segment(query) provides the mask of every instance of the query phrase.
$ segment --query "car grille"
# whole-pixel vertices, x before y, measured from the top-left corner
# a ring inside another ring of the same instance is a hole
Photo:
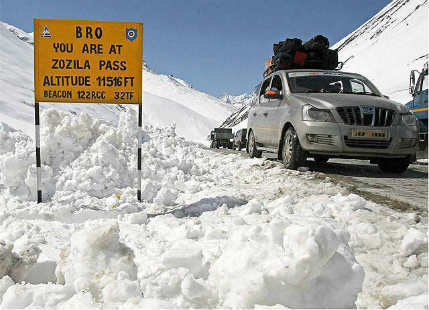
[[[340,107],[336,109],[344,123],[348,125],[372,126],[375,127],[387,127],[391,126],[394,118],[395,112],[394,110],[376,107],[374,107],[374,113],[366,114],[361,112],[360,108],[358,107]]]
[[[344,135],[344,139],[345,145],[349,147],[364,148],[384,149],[388,148],[391,142],[391,139],[387,140],[383,140],[363,139],[351,139]]]
[[[399,148],[409,148],[414,147],[416,143],[416,139],[412,138],[401,138],[401,140],[399,144]]]
[[[327,145],[335,145],[335,137],[337,136],[322,134],[307,134],[307,138],[310,143],[324,144]]]

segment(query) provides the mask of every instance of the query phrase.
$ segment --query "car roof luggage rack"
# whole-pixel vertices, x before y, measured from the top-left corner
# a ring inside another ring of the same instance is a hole
[[[343,63],[338,61],[338,49],[329,49],[329,40],[325,37],[321,35],[317,35],[303,44],[301,40],[297,38],[292,39],[288,38],[284,41],[282,41],[273,44],[273,51],[274,55],[266,60],[265,65],[264,77],[278,70],[297,69],[311,69],[334,70],[340,70]]]

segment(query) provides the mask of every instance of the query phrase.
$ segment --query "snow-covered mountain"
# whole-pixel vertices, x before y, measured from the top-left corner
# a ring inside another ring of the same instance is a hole
[[[218,98],[221,100],[221,101],[227,104],[230,104],[234,106],[241,106],[250,103],[251,99],[252,101],[253,96],[252,94],[244,93],[243,94],[237,95],[230,95],[226,94]]]
[[[204,142],[209,131],[227,117],[232,112],[232,107],[222,103],[219,99],[194,89],[186,82],[178,78],[153,72],[145,65],[143,70],[143,121],[147,124],[160,127],[168,126],[175,122],[177,134],[193,141]],[[0,22],[0,88],[2,92],[0,99],[0,119],[14,128],[22,130],[31,137],[34,132],[34,120],[33,59],[32,34],[28,34],[17,28]],[[126,108],[118,105],[75,104],[41,103],[41,109],[52,107],[75,113],[86,112],[97,118],[116,123],[118,119],[118,112]],[[190,122],[194,126],[189,126]]]
[[[409,72],[413,69],[420,70],[428,59],[428,0],[394,0],[368,21],[353,32],[335,44],[330,48],[338,48],[340,61],[345,62],[342,71],[359,73],[367,77],[379,88],[381,92],[397,102],[404,104],[412,99],[408,92]],[[240,113],[234,112],[224,122],[225,126],[238,129],[247,127],[247,116],[249,105],[242,107]],[[224,96],[222,100],[229,99],[230,103],[235,101],[235,96]],[[237,96],[239,102],[241,96]]]
[[[17,37],[23,41],[28,43],[32,45],[34,44],[34,37],[33,39],[34,33],[32,32],[33,33],[28,33],[12,25],[6,24],[7,23],[2,23],[10,32],[14,33]]]
[[[373,17],[353,32],[335,44],[332,48],[339,48],[339,59],[346,62],[342,71],[356,72],[366,76],[379,88],[382,93],[403,104],[412,99],[408,93],[409,73],[413,68],[419,70],[423,67],[423,63],[428,60],[428,0],[394,0]]]

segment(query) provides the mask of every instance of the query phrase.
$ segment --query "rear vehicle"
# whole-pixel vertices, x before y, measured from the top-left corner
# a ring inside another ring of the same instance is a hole
[[[222,147],[231,149],[233,145],[232,138],[233,140],[234,136],[231,128],[214,128],[210,135],[211,144],[210,145],[211,148],[217,148]]]
[[[234,138],[234,147],[238,149],[239,151],[246,146],[247,140],[247,129],[240,129],[235,133]]]
[[[419,125],[419,146],[420,150],[426,149],[428,144],[428,63],[426,63],[422,71],[412,70],[410,74],[410,84],[409,89],[410,93],[413,97],[413,100],[407,103],[406,105],[416,117],[418,121]]]
[[[248,126],[248,139],[247,150],[251,157],[260,157],[262,151],[274,152],[283,162],[286,168],[295,169],[304,163],[307,157],[313,157],[316,162],[323,163],[333,157],[367,159],[373,163],[377,163],[382,171],[387,172],[400,173],[405,171],[410,163],[415,159],[417,136],[417,125],[415,117],[408,108],[383,96],[371,82],[361,75],[329,70],[294,69],[276,71],[267,76],[261,84],[257,100],[249,111]]]

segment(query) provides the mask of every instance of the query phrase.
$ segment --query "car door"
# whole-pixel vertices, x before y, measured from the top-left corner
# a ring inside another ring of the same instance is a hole
[[[252,124],[251,127],[254,133],[256,142],[260,145],[265,145],[267,142],[266,126],[267,124],[266,117],[267,119],[267,107],[269,100],[264,97],[265,91],[269,88],[271,80],[271,76],[270,78],[265,79],[263,83],[259,92],[256,104],[250,111],[251,116],[252,120]]]
[[[281,110],[283,107],[285,92],[284,84],[282,80],[281,75],[275,74],[272,79],[270,88],[277,90],[284,96],[280,99],[270,99],[269,101],[267,113],[267,122],[270,130],[266,132],[269,136],[267,144],[272,147],[277,147],[280,139],[283,114]]]

